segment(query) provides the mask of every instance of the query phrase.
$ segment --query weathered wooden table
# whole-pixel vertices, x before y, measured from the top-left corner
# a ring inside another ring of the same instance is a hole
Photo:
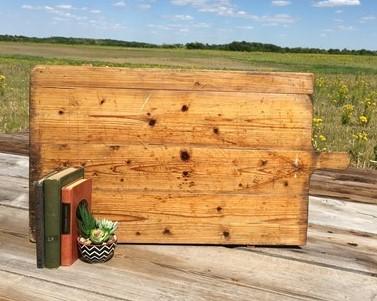
[[[28,225],[28,157],[24,156],[0,154],[0,300],[265,300],[377,300],[377,205],[312,197],[310,198],[308,244],[301,248],[286,248],[195,246],[123,245],[119,246],[113,259],[109,263],[98,265],[90,265],[79,261],[70,267],[62,267],[56,270],[37,269],[35,262],[35,245],[29,242]]]

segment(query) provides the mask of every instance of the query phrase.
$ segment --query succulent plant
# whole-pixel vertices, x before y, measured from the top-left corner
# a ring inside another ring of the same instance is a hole
[[[96,228],[91,231],[90,238],[93,244],[99,244],[106,243],[109,239],[111,235],[108,231],[105,231],[101,229]]]
[[[78,217],[77,215],[80,235],[85,238],[89,238],[91,234],[91,231],[96,228],[96,221],[92,214],[89,212],[88,207],[86,203],[83,202],[79,204],[78,209]]]
[[[117,229],[118,223],[119,222],[114,222],[110,220],[104,219],[97,221],[97,228],[98,228],[105,231],[109,232],[110,234],[114,234]]]
[[[117,230],[118,222],[114,222],[110,220],[104,219],[100,220],[96,220],[93,215],[89,212],[87,204],[81,203],[78,208],[78,212],[77,214],[79,230],[81,238],[78,240],[82,243],[87,245],[90,244],[103,244],[110,240],[116,240],[115,231]]]

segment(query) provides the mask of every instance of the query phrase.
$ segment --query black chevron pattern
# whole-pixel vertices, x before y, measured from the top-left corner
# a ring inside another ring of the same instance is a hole
[[[108,245],[86,245],[79,243],[78,244],[79,251],[83,260],[89,263],[96,263],[105,262],[112,258],[114,253],[114,250],[116,246],[115,242]]]

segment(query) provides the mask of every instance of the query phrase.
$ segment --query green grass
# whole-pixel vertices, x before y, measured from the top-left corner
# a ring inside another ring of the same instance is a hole
[[[315,73],[317,79],[316,90],[313,100],[315,116],[324,119],[322,123],[316,127],[314,143],[319,150],[344,151],[350,151],[353,155],[353,165],[361,167],[377,167],[371,160],[376,160],[374,149],[377,145],[377,109],[373,107],[365,108],[363,101],[368,97],[372,98],[372,102],[377,102],[377,56],[366,56],[311,54],[252,53],[203,50],[169,49],[144,49],[98,46],[89,46],[23,43],[12,43],[0,42],[0,73],[6,77],[4,93],[0,97],[0,132],[17,132],[28,128],[28,101],[29,75],[32,68],[39,64],[80,65],[91,64],[95,66],[140,67],[204,69],[308,72]],[[343,105],[351,104],[354,108],[351,118],[347,124],[342,123]],[[349,91],[334,103],[341,85],[346,85]],[[365,132],[368,136],[368,140],[359,141],[355,136]],[[368,114],[368,124],[360,123],[359,117]],[[319,135],[326,137],[326,141],[319,141]]]

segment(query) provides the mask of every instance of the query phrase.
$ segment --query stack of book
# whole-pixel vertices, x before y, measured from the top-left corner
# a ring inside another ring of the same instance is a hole
[[[37,233],[36,237],[37,247],[37,268],[56,268],[60,266],[67,266],[72,264],[78,257],[77,246],[76,242],[78,235],[76,220],[76,212],[78,205],[82,202],[86,202],[89,208],[91,204],[92,183],[91,179],[84,179],[84,169],[71,167],[63,170],[52,172],[41,179],[35,182],[36,200],[36,227]]]

